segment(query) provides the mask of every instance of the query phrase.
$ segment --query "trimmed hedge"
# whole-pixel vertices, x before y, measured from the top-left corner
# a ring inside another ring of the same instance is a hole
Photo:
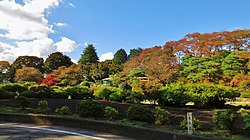
[[[91,100],[82,100],[84,101],[80,101],[77,106],[77,113],[78,113],[80,117],[87,118],[102,118],[104,115],[104,108],[101,103]]]
[[[119,88],[108,86],[104,86],[106,87],[102,87],[97,90],[94,92],[94,96],[99,99],[109,100],[114,101],[121,101],[125,99],[125,96],[123,90]]]
[[[14,96],[16,95],[12,92],[4,90],[0,88],[0,99],[8,99],[16,97]]]
[[[140,121],[151,122],[153,119],[153,114],[150,108],[147,106],[139,104],[134,104],[130,106],[127,111],[127,118],[131,120]]]

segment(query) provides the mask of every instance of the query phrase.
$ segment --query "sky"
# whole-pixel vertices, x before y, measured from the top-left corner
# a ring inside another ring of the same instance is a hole
[[[0,0],[0,61],[6,60],[11,63],[19,56],[26,55],[37,56],[46,59],[49,54],[58,51],[70,57],[72,61],[77,62],[87,44],[93,44],[101,61],[108,59],[112,59],[115,52],[122,48],[129,54],[129,50],[137,47],[146,48],[157,46],[162,46],[167,42],[173,40],[179,40],[189,33],[198,32],[202,33],[250,28],[250,0]]]

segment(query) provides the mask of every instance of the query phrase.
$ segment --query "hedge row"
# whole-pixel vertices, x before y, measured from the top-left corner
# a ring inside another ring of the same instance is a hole
[[[185,106],[189,102],[193,102],[195,106],[200,107],[217,107],[223,105],[227,99],[234,99],[238,94],[231,88],[222,86],[205,84],[183,84],[173,83],[165,86],[164,88],[157,90],[149,95],[149,93],[132,92],[131,90],[128,90],[114,87],[106,86],[98,88],[92,89],[86,86],[81,86],[81,85],[65,87],[54,86],[50,87],[42,85],[30,85],[12,84],[4,85],[0,87],[0,98],[11,98],[17,94],[25,97],[32,98],[59,98],[66,99],[70,97],[72,99],[87,99],[94,98],[108,100],[112,101],[127,102],[140,102],[144,100],[152,100],[151,96],[154,96],[154,100],[162,105],[173,106]]]

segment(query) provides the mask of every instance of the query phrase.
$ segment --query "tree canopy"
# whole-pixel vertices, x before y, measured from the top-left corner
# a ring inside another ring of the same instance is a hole
[[[15,69],[21,69],[25,67],[33,67],[37,69],[41,72],[43,73],[45,71],[44,66],[44,62],[43,58],[41,58],[34,56],[20,56],[13,62],[12,67]]]
[[[38,69],[31,67],[25,67],[21,69],[17,69],[15,74],[14,81],[17,82],[38,82],[42,81],[43,77],[43,75]]]
[[[64,55],[60,52],[56,52],[51,54],[50,54],[46,60],[45,63],[45,68],[47,73],[49,73],[58,68],[62,66],[64,66],[68,67],[73,64],[73,63],[69,57],[65,55]]]
[[[80,64],[84,64],[89,65],[95,63],[97,63],[99,59],[97,55],[96,51],[93,45],[88,45],[84,50],[82,55],[78,62]]]

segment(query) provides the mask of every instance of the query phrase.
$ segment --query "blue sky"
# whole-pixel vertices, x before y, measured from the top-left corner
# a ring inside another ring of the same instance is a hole
[[[250,0],[64,0],[57,6],[51,10],[47,18],[49,24],[58,23],[66,23],[67,27],[59,27],[54,29],[55,32],[47,35],[55,42],[60,41],[61,36],[64,36],[76,42],[79,46],[73,51],[64,53],[77,61],[80,57],[82,52],[85,47],[85,43],[93,44],[96,49],[99,56],[110,51],[114,53],[121,48],[125,49],[129,54],[129,50],[135,48],[140,47],[145,48],[152,47],[156,45],[164,45],[167,41],[180,39],[188,33],[199,32],[203,33],[208,32],[221,31],[239,29],[248,29],[250,26],[250,12],[249,8],[250,4]]]

